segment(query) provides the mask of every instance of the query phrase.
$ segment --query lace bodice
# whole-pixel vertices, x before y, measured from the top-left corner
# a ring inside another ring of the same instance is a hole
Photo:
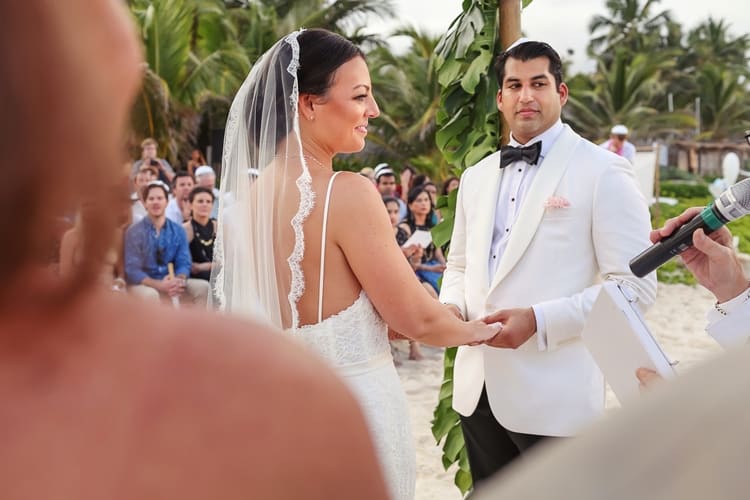
[[[288,331],[301,342],[316,352],[334,366],[339,369],[353,368],[390,352],[387,334],[387,326],[373,306],[365,292],[361,291],[359,297],[350,306],[338,313],[325,319],[319,323],[304,326]]]

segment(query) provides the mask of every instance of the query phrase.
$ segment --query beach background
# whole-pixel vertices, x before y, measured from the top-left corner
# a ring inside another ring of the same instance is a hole
[[[433,410],[437,402],[437,396],[442,379],[443,365],[442,349],[422,346],[424,359],[419,361],[408,361],[408,345],[403,341],[394,343],[398,357],[402,364],[398,369],[409,403],[411,420],[417,451],[417,473],[416,500],[459,500],[463,497],[453,483],[454,470],[444,471],[441,460],[441,447],[437,446],[430,430]],[[659,284],[656,302],[645,315],[649,327],[670,359],[680,362],[675,369],[680,373],[721,353],[721,349],[705,331],[705,313],[715,302],[713,296],[702,287],[677,284]],[[617,412],[618,403],[610,391],[608,395],[608,412]]]

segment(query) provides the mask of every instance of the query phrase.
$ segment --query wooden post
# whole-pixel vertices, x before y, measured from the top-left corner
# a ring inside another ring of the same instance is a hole
[[[498,0],[499,21],[498,25],[501,47],[504,51],[508,47],[521,36],[521,0]],[[502,129],[501,144],[507,144],[509,140],[509,128],[507,122],[501,117]]]
[[[660,160],[661,146],[659,143],[655,143],[654,148],[655,153],[654,178],[654,182],[653,195],[655,199],[653,207],[653,220],[656,221],[655,224],[663,224],[661,217],[661,212],[659,200],[660,192]]]

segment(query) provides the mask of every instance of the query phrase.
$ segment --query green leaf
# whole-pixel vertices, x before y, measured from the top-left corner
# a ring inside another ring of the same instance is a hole
[[[439,393],[439,398],[442,399],[448,399],[452,397],[452,392],[453,386],[452,381],[444,381],[441,386],[441,389]]]
[[[456,461],[460,452],[464,447],[465,443],[463,433],[460,425],[454,427],[448,432],[444,446],[444,453],[451,461]]]
[[[459,61],[454,59],[450,59],[445,61],[438,72],[438,82],[443,86],[447,86],[457,79],[463,68],[463,64]]]
[[[454,482],[459,489],[460,489],[462,494],[466,494],[472,487],[472,480],[470,472],[462,469],[459,469],[455,475]]]
[[[469,125],[469,120],[467,116],[456,115],[453,120],[436,132],[436,143],[441,150],[446,147],[450,141],[462,133]]]
[[[474,94],[481,77],[487,74],[493,55],[491,51],[483,51],[472,61],[461,80],[461,86],[468,94]]]
[[[453,219],[445,219],[431,229],[432,238],[434,243],[437,247],[441,247],[450,241],[453,229]]]
[[[446,436],[453,427],[459,422],[459,415],[453,411],[450,412],[446,411],[435,420],[431,428],[432,434],[438,444],[442,438]]]

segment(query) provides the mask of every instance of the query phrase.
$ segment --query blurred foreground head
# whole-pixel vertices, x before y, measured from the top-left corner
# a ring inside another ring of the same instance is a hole
[[[124,141],[130,106],[139,86],[141,58],[132,23],[123,2],[115,0],[36,0],[0,2],[0,16],[6,25],[0,32],[0,66],[4,69],[0,82],[0,99],[3,109],[0,119],[0,146],[4,159],[1,166],[4,180],[0,185],[0,212],[17,216],[0,219],[0,231],[5,237],[0,249],[0,262],[13,264],[4,267],[5,283],[0,289],[0,306],[7,306],[13,297],[22,300],[30,294],[59,300],[72,297],[95,279],[97,264],[110,246],[117,218],[127,200],[123,181]],[[89,264],[60,289],[30,278],[41,263],[60,217],[75,210],[84,199],[92,206],[84,232],[84,260]]]

